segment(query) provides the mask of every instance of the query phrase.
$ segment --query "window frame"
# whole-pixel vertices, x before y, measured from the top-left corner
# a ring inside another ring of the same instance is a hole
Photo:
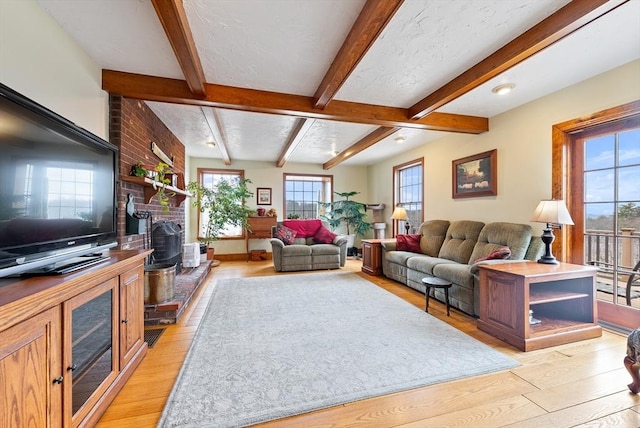
[[[244,175],[245,171],[240,169],[209,168],[197,168],[197,179],[199,184],[204,186],[203,181],[203,174],[222,175],[237,175],[240,180],[244,179]],[[239,235],[223,235],[219,237],[219,240],[244,240],[246,232],[242,227]],[[205,238],[201,234],[201,216],[206,214],[197,209],[197,230],[198,240]],[[246,200],[242,203],[246,204]]]
[[[420,205],[420,216],[416,218],[409,217],[409,224],[413,230],[417,231],[419,226],[424,222],[424,189],[425,181],[424,156],[395,166],[393,168],[393,187],[392,191],[393,195],[393,207],[399,205],[403,206],[408,203]],[[400,175],[402,171],[419,166],[422,171],[420,184],[420,201],[410,202],[402,201],[400,195],[400,186],[402,185],[400,182]],[[399,221],[392,221],[392,233],[394,237],[399,233],[403,233],[405,232],[403,228],[399,230],[398,225]]]
[[[292,173],[283,173],[283,219],[287,219],[288,214],[287,209],[287,181],[296,181],[288,179],[290,177],[320,177],[320,182],[328,183],[330,187],[329,191],[327,192],[329,200],[324,202],[333,202],[334,188],[333,175],[327,174],[314,174]],[[323,211],[321,205],[318,210],[320,216]],[[298,181],[304,181],[303,179]]]

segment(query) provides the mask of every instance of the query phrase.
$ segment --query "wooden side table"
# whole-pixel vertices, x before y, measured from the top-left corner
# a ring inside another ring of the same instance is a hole
[[[271,237],[271,232],[272,226],[276,226],[277,219],[276,217],[258,216],[251,216],[247,219],[252,232],[247,232],[246,237],[246,243],[247,261],[250,257],[249,246],[249,239],[267,239]]]
[[[497,337],[523,351],[534,350],[601,336],[602,330],[597,323],[597,308],[595,298],[595,276],[597,271],[595,267],[562,263],[558,265],[542,264],[536,262],[524,261],[480,266],[479,317],[477,324],[479,329]],[[530,310],[534,311],[532,315],[539,323],[530,323]]]
[[[447,314],[447,316],[450,316],[450,311],[449,290],[453,284],[449,281],[437,277],[431,276],[427,276],[422,279],[422,282],[425,286],[425,312],[428,312],[429,303],[430,295],[431,288],[440,288],[444,289]]]
[[[395,239],[361,239],[362,249],[362,255],[363,265],[361,271],[367,274],[377,276],[382,275],[382,255],[381,242],[391,242]]]

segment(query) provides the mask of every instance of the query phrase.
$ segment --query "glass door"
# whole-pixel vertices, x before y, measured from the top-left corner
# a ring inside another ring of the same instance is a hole
[[[64,366],[72,382],[66,383],[65,402],[71,403],[70,414],[65,415],[66,426],[77,426],[84,418],[93,404],[106,390],[115,378],[118,370],[117,346],[114,340],[114,333],[116,326],[117,279],[112,279],[86,292],[79,295],[65,303],[64,350]]]
[[[640,308],[640,130],[634,122],[623,121],[587,131],[577,141],[582,147],[584,155],[582,212],[584,263],[598,267],[596,298],[604,304],[636,309]],[[603,313],[623,313],[616,309],[603,311]]]

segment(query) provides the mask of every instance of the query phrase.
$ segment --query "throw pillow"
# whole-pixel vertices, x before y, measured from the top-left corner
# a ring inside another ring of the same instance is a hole
[[[313,237],[313,242],[317,244],[328,244],[332,243],[334,239],[337,235],[327,229],[323,226],[318,229],[318,230]]]
[[[276,230],[276,237],[282,240],[285,245],[290,245],[294,243],[294,240],[296,236],[296,231],[293,230],[285,226],[279,225]]]
[[[401,251],[405,251],[417,253],[422,253],[420,245],[421,234],[413,234],[405,235],[401,234],[396,236],[397,242],[397,250]]]
[[[507,247],[502,247],[495,250],[488,255],[487,256],[476,259],[473,263],[477,263],[481,261],[497,259],[506,259],[510,257],[511,255],[511,250]]]

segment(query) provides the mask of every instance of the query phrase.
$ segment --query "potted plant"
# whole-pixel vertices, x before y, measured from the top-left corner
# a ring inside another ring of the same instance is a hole
[[[235,182],[229,182],[225,180],[219,181],[213,188],[205,187],[196,182],[188,182],[187,189],[194,197],[193,206],[198,208],[199,212],[205,214],[200,218],[207,223],[202,227],[203,235],[198,238],[200,242],[207,246],[208,259],[213,259],[213,249],[210,243],[220,239],[221,234],[228,225],[240,226],[249,231],[248,217],[256,212],[245,205],[244,201],[254,195],[248,188],[247,184],[252,182],[248,179],[242,179]]]
[[[167,192],[166,186],[171,184],[171,180],[168,176],[173,172],[167,164],[163,162],[159,162],[154,168],[156,175],[154,181],[161,184],[158,186],[154,185],[157,191],[156,196],[158,202],[162,207],[162,212],[165,213],[169,212],[169,201],[170,197],[175,196],[175,192]]]
[[[366,213],[366,205],[362,203],[349,199],[361,192],[350,191],[352,192],[333,192],[337,195],[345,199],[321,204],[330,210],[324,215],[319,216],[324,220],[327,221],[331,228],[335,230],[344,224],[347,232],[349,255],[355,255],[354,248],[355,237],[359,236],[363,237],[366,232],[371,229],[370,223],[365,221]]]

